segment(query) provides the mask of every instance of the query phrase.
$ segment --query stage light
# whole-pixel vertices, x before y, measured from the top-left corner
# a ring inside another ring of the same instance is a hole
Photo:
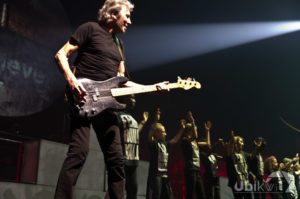
[[[295,31],[300,29],[300,22],[298,21],[294,21],[296,22],[287,22],[279,24],[276,26],[274,26],[274,30],[277,31],[286,31],[290,32],[291,31]]]
[[[125,51],[127,59],[127,64],[131,71],[159,65],[167,63],[224,49],[281,35],[293,32],[300,30],[300,21],[281,21],[279,22],[258,22],[236,23],[200,24],[173,25],[147,26],[133,26],[128,29],[128,33],[122,35],[122,39],[125,41],[126,47]]]

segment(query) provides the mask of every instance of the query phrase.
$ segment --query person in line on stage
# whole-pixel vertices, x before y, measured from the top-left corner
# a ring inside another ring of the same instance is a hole
[[[135,119],[130,112],[134,109],[136,102],[134,95],[130,95],[122,97],[118,101],[122,103],[126,104],[126,110],[118,112],[119,128],[120,126],[121,137],[124,149],[125,159],[126,157],[125,164],[126,186],[125,184],[126,192],[126,199],[136,199],[137,197],[138,186],[137,179],[137,169],[139,161],[139,135],[143,127],[148,120],[149,112],[143,112],[143,119],[139,124]]]
[[[294,173],[294,164],[295,166],[298,162],[299,164],[299,154],[297,153],[295,157],[292,159],[288,158],[284,158],[282,164],[282,171],[284,171],[286,175],[285,178],[285,180],[283,181],[284,199],[298,199],[298,195],[295,178]]]
[[[271,189],[267,190],[267,191],[269,195],[272,199],[283,199],[284,197],[283,193],[284,195],[283,185],[284,177],[281,170],[280,165],[279,165],[276,157],[275,156],[271,156],[267,158],[264,163],[264,168],[265,172],[268,176],[267,180],[266,178],[266,183],[268,183],[268,187],[271,187]]]
[[[247,163],[248,163],[250,158],[250,154],[243,151],[244,144],[244,140],[243,138],[239,136],[235,136],[233,131],[231,131],[230,139],[228,143],[225,144],[226,154],[226,166],[228,177],[228,181],[229,179],[228,185],[232,190],[235,199],[250,199],[252,196],[252,192],[247,190],[246,189],[246,188],[250,182],[248,177],[252,177],[251,173],[249,174]]]
[[[198,136],[197,127],[195,124],[195,121],[193,117],[192,112],[188,112],[187,117],[188,122],[185,126],[184,134],[181,141],[182,152],[184,157],[185,163],[184,173],[186,186],[186,198],[193,199],[196,192],[198,199],[202,198],[206,198],[203,184],[200,171],[200,155],[199,146],[210,146],[210,134],[211,122],[208,121],[204,124],[206,132],[206,141],[202,142],[197,141]]]
[[[252,172],[253,176],[255,176],[251,181],[252,185],[256,188],[254,192],[254,199],[264,199],[266,198],[265,191],[264,170],[264,162],[261,154],[263,151],[266,145],[265,139],[261,137],[257,137],[259,138],[254,139],[253,143],[254,145],[254,149],[251,154],[250,156],[249,163],[249,171]]]
[[[106,0],[103,5],[98,14],[98,22],[88,22],[80,25],[63,47],[56,53],[55,58],[60,69],[63,74],[72,93],[79,100],[84,101],[87,94],[86,90],[81,83],[78,78],[87,78],[98,81],[103,81],[118,76],[128,76],[128,72],[125,67],[123,51],[123,42],[118,39],[116,35],[125,33],[131,22],[130,16],[134,6],[129,0]],[[69,199],[74,198],[73,193],[74,187],[81,171],[89,151],[89,145],[90,125],[92,124],[103,152],[108,175],[108,194],[111,199],[120,198],[124,198],[125,181],[124,162],[125,162],[122,147],[116,112],[108,109],[89,119],[79,117],[73,112],[71,116],[71,138],[67,155],[62,167],[57,184],[55,195],[55,199]],[[78,52],[72,73],[68,59],[74,52]],[[158,90],[168,90],[166,81],[155,85]],[[131,81],[127,81],[124,86],[143,86]]]
[[[158,122],[160,118],[160,111],[161,110],[157,109],[155,117],[155,121],[152,125],[148,135],[148,142],[151,154],[149,171],[148,175],[147,188],[146,199],[173,199],[173,194],[170,185],[168,177],[168,154],[169,156],[168,150],[169,146],[177,143],[180,139],[183,133],[185,126],[185,121],[183,120],[180,121],[180,125],[181,127],[176,135],[170,140],[166,141],[167,134],[165,128],[162,124]]]
[[[215,152],[215,148],[220,145],[223,145],[223,139],[219,138],[217,142],[213,145],[209,145],[200,147],[200,158],[202,163],[205,170],[204,176],[203,180],[205,189],[205,194],[207,199],[219,199],[221,198],[220,191],[220,182],[218,172],[218,160],[222,160],[223,158],[224,157],[220,155]]]

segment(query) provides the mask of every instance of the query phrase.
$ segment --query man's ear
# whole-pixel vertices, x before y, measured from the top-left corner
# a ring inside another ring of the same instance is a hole
[[[111,14],[111,17],[115,20],[117,20],[118,16],[118,14],[119,13],[115,12]]]

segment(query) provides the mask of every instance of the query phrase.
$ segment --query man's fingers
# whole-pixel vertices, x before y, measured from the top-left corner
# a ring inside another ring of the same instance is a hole
[[[78,86],[81,92],[85,94],[87,93],[86,89],[82,86],[84,85],[79,84]]]
[[[168,86],[169,82],[167,81],[162,82],[157,84],[156,85],[157,90],[162,91],[160,90],[165,91],[169,91],[170,90]]]

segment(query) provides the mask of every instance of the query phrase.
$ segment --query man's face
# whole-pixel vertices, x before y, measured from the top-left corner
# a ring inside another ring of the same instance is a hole
[[[237,151],[239,151],[243,150],[244,142],[242,138],[239,138],[237,142]]]
[[[167,133],[166,132],[164,127],[161,127],[161,130],[160,128],[157,132],[156,130],[156,135],[155,135],[157,140],[161,141],[165,141]]]
[[[275,157],[272,161],[272,168],[277,170],[278,168],[278,163],[276,158]]]
[[[261,147],[262,143],[262,141],[263,141],[261,137],[260,137],[256,139],[257,145],[259,147]]]
[[[130,108],[131,110],[135,108],[136,101],[134,96],[132,95],[131,95],[127,97],[126,100],[126,104],[129,110]]]
[[[198,135],[197,137],[197,127],[196,126],[192,126],[191,128],[187,133],[187,134],[190,138],[191,139],[197,139]]]
[[[129,9],[125,6],[122,6],[121,9],[117,15],[114,15],[114,23],[115,21],[114,28],[114,33],[117,34],[121,34],[126,32],[127,28],[131,23],[131,19],[130,18],[131,14]]]

